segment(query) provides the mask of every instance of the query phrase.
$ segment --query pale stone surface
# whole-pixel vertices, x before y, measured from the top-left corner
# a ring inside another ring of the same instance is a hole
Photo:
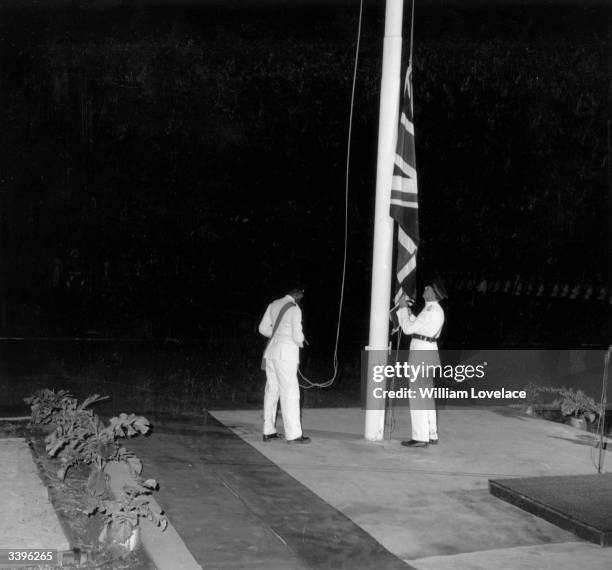
[[[440,444],[426,449],[406,449],[399,442],[410,437],[410,420],[407,408],[397,409],[389,420],[393,428],[391,438],[380,442],[369,442],[364,439],[364,411],[357,409],[303,409],[304,432],[314,439],[309,446],[288,446],[283,442],[263,443],[261,439],[261,412],[257,410],[213,411],[213,415],[259,451],[360,526],[394,554],[421,570],[546,568],[565,569],[582,560],[589,562],[581,567],[597,569],[612,568],[612,550],[581,542],[574,535],[492,496],[488,491],[488,479],[548,475],[594,474],[594,436],[565,425],[521,415],[507,408],[479,407],[445,408],[438,413]]]
[[[40,477],[30,449],[24,439],[19,438],[0,439],[0,505],[2,509],[0,520],[0,549],[32,549],[69,550],[70,546],[48,496],[47,490]]]
[[[495,550],[447,556],[438,556],[409,561],[410,565],[418,570],[546,570],[574,570],[578,568],[593,570],[609,570],[612,565],[612,553],[609,548],[602,548],[594,544],[583,542],[570,542],[563,543]]]

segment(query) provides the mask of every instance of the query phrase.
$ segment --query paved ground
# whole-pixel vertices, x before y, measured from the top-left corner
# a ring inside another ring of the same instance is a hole
[[[440,446],[409,450],[399,445],[410,431],[407,409],[394,414],[391,438],[377,444],[363,440],[364,412],[358,409],[306,409],[303,420],[305,431],[314,438],[311,446],[289,446],[283,441],[262,443],[260,411],[221,411],[190,422],[165,422],[155,417],[153,437],[130,440],[130,447],[144,459],[144,475],[160,480],[159,502],[167,511],[171,521],[198,562],[206,569],[352,569],[488,570],[492,568],[512,570],[570,569],[609,570],[612,566],[612,548],[599,548],[488,494],[488,478],[595,473],[590,435],[558,423],[522,416],[509,409],[464,408],[440,410]],[[0,524],[0,547],[40,547],[68,548],[28,450],[21,440],[0,440],[0,503],[13,515]]]
[[[46,488],[43,484],[27,443],[21,438],[0,438],[0,504],[2,511],[0,518],[0,549],[31,549],[70,550],[70,545],[62,529],[58,518],[50,502]]]
[[[143,475],[157,478],[161,487],[158,500],[183,540],[198,562],[207,569],[244,569],[301,570],[309,568],[334,568],[352,570],[379,568],[386,569],[404,569],[408,567],[348,518],[211,417],[190,423],[156,422],[153,437],[130,441],[130,446],[143,460],[145,467]],[[298,459],[301,453],[297,449],[293,452]]]
[[[306,432],[313,437],[313,444],[297,449],[284,443],[262,443],[260,435],[260,413],[256,411],[220,411],[213,414],[256,449],[331,505],[349,517],[390,551],[413,566],[421,569],[476,568],[542,569],[548,566],[561,570],[580,566],[595,570],[612,568],[612,550],[582,542],[573,535],[488,494],[488,478],[594,473],[594,453],[589,444],[591,436],[568,426],[521,415],[508,408],[462,408],[442,410],[439,415],[441,444],[427,449],[408,449],[401,447],[400,440],[408,437],[410,430],[408,410],[396,411],[392,438],[378,444],[363,440],[364,412],[357,409],[304,410],[303,421]]]

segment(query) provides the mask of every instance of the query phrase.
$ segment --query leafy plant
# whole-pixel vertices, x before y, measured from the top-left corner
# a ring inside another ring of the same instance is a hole
[[[590,422],[594,421],[600,410],[594,399],[586,394],[580,389],[576,390],[564,387],[559,388],[548,387],[542,390],[559,396],[554,400],[552,405],[559,408],[564,416],[573,416],[577,418],[585,418]]]
[[[31,423],[34,425],[48,424],[52,422],[54,414],[69,402],[75,400],[67,390],[61,390],[57,392],[51,389],[45,388],[39,390],[33,395],[24,399],[24,402],[30,405],[31,409]]]
[[[72,421],[64,433],[55,432],[47,437],[47,451],[50,456],[54,456],[60,453],[62,467],[58,473],[58,477],[63,480],[68,469],[72,466],[81,462],[91,465],[93,469],[88,485],[93,494],[97,494],[101,485],[101,477],[96,471],[102,471],[107,462],[114,460],[123,461],[127,463],[133,475],[139,475],[142,469],[142,464],[140,460],[135,454],[116,442],[118,438],[128,438],[140,434],[147,434],[151,428],[148,420],[142,416],[123,413],[116,417],[111,418],[107,426],[90,410],[85,409],[88,400],[93,401],[91,397],[75,409]]]
[[[69,437],[75,429],[89,426],[95,421],[96,415],[88,408],[93,404],[107,398],[94,393],[79,404],[76,398],[72,397],[64,398],[61,402],[59,407],[53,412],[52,421],[56,426],[56,436],[60,439]],[[51,448],[47,445],[47,452]],[[53,439],[52,437],[47,439]]]
[[[168,522],[166,515],[152,499],[152,494],[158,487],[157,481],[153,479],[143,480],[138,478],[124,486],[123,491],[117,500],[99,500],[87,510],[88,515],[92,515],[98,512],[104,515],[105,523],[98,540],[103,542],[110,538],[110,532],[112,529],[112,539],[119,543],[127,542],[138,525],[141,517],[146,518],[162,530],[166,529]]]
[[[52,420],[56,426],[56,430],[45,438],[47,454],[52,457],[59,455],[62,465],[57,475],[62,481],[65,477],[67,470],[72,466],[80,462],[93,463],[95,459],[83,449],[83,444],[89,441],[90,436],[101,430],[101,423],[99,419],[89,407],[90,405],[106,398],[95,394],[86,398],[80,405],[74,397],[62,399],[61,406],[53,413]],[[103,448],[99,447],[98,456],[103,452]],[[97,464],[104,465],[99,460]]]
[[[100,494],[105,486],[105,480],[100,474],[107,462],[111,460],[125,461],[133,475],[139,475],[142,469],[142,463],[134,453],[116,443],[116,439],[132,437],[139,434],[146,434],[150,429],[150,422],[142,416],[124,413],[110,419],[109,425],[105,426],[95,413],[90,409],[91,405],[107,398],[94,393],[80,403],[65,390],[56,393],[52,390],[44,389],[24,400],[32,406],[32,423],[55,423],[56,430],[45,438],[47,454],[51,457],[59,456],[62,464],[57,476],[63,481],[70,467],[82,462],[92,466],[92,473],[88,482],[88,487],[93,494]]]
[[[123,544],[130,538],[141,517],[145,517],[164,530],[169,522],[157,505],[151,501],[151,493],[159,487],[154,479],[143,480],[139,477],[142,470],[142,462],[135,454],[118,443],[118,439],[125,439],[149,432],[151,426],[146,417],[123,413],[110,419],[107,425],[90,409],[91,405],[106,398],[94,393],[80,403],[66,391],[55,392],[45,389],[24,400],[31,404],[33,420],[39,423],[55,423],[56,430],[45,438],[46,450],[50,457],[59,456],[61,465],[57,475],[63,481],[69,468],[79,463],[89,464],[91,468],[86,487],[94,502],[86,512],[91,515],[97,511],[105,515],[105,524],[99,539],[104,541],[112,527],[115,541]],[[126,485],[118,500],[104,499],[108,494],[108,476],[104,469],[109,461],[126,462],[134,481]]]

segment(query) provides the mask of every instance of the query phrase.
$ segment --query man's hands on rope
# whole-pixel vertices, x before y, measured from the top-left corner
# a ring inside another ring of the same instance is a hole
[[[405,308],[408,310],[408,314],[412,316],[412,313],[411,308],[414,303],[413,299],[412,299],[407,295],[404,293],[400,298],[398,302],[398,306],[401,308]]]

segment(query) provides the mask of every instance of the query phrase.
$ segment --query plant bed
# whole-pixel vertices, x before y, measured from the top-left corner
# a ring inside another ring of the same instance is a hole
[[[155,522],[163,531],[167,525],[167,519],[159,507],[151,501],[151,493],[158,488],[155,479],[141,480],[139,475],[143,467],[140,459],[118,442],[150,431],[150,424],[145,417],[122,413],[105,423],[90,409],[91,405],[107,398],[92,394],[80,402],[65,390],[55,391],[44,388],[24,400],[31,408],[31,427],[28,439],[51,499],[63,524],[69,539],[76,549],[94,555],[84,557],[94,568],[154,568],[153,564],[141,553],[136,553],[140,518],[145,517]],[[105,467],[111,461],[124,461],[134,477],[134,484],[126,485],[116,497],[111,490]]]
[[[583,390],[563,387],[541,386],[531,382],[524,387],[527,396],[521,406],[522,410],[529,415],[539,416],[549,420],[570,425],[581,430],[593,432],[597,431],[600,422],[605,420],[605,416],[600,405],[591,397],[586,394]],[[553,401],[544,402],[542,398],[547,394]]]
[[[566,424],[588,432],[596,432],[598,423],[597,420],[589,421],[585,418],[576,418],[573,416],[564,415],[560,408],[540,407],[541,408],[536,408],[533,415],[554,422]],[[584,420],[582,421],[576,421],[574,420]]]
[[[86,561],[81,563],[78,567],[111,570],[118,569],[155,570],[155,567],[140,548],[127,554],[105,546],[97,540],[105,522],[99,517],[88,516],[87,509],[91,498],[86,486],[90,471],[87,465],[81,464],[73,466],[69,477],[61,481],[57,474],[61,466],[61,460],[47,456],[45,448],[45,430],[30,427],[26,436],[32,450],[42,480],[48,490],[50,500],[75,552],[87,553]],[[103,498],[113,498],[109,495]]]
[[[552,421],[559,423],[565,423],[567,417],[563,415],[560,409],[556,408],[557,409],[552,409],[544,407],[536,410],[536,415],[542,417],[547,420]]]

